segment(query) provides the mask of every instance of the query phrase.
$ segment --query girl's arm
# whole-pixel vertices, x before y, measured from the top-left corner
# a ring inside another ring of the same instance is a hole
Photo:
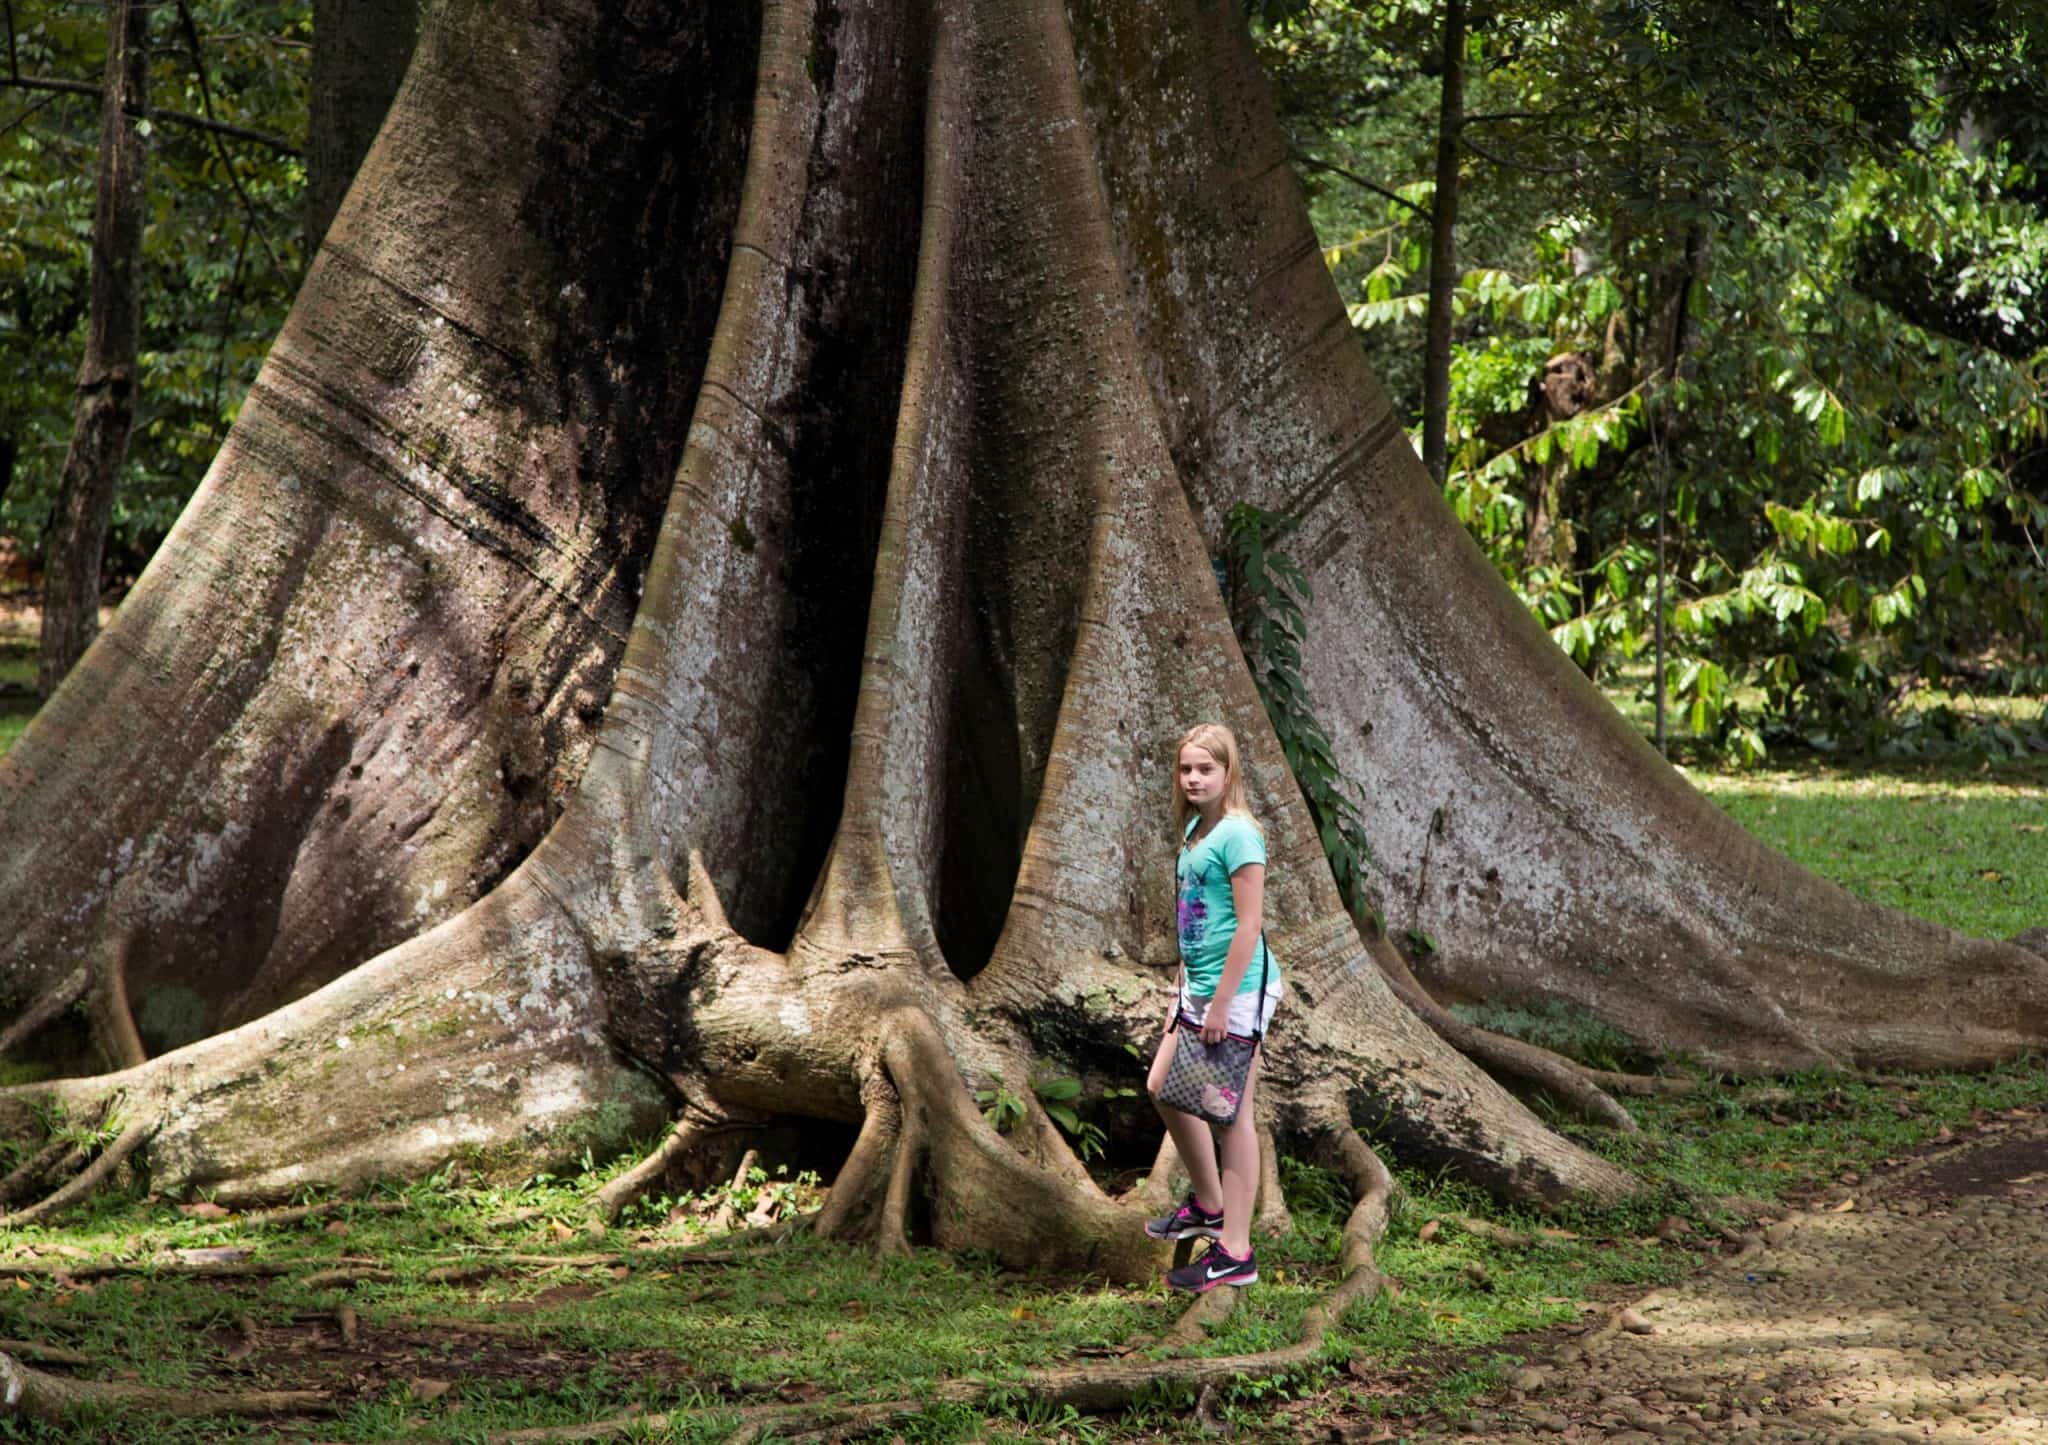
[[[1263,927],[1263,896],[1264,864],[1244,863],[1230,877],[1236,924],[1217,988],[1203,1022],[1201,1037],[1209,1044],[1220,1042],[1227,1032],[1229,1007],[1257,950]]]

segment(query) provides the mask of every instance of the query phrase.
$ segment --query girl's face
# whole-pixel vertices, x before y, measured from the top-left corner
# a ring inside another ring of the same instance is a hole
[[[1225,769],[1209,751],[1189,743],[1180,750],[1177,767],[1178,780],[1185,799],[1198,809],[1222,796],[1226,781]]]

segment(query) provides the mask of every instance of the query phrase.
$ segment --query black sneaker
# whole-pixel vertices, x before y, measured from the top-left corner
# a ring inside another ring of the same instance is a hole
[[[1218,1242],[1213,1244],[1204,1256],[1168,1273],[1167,1284],[1174,1289],[1197,1293],[1202,1293],[1219,1286],[1244,1286],[1256,1282],[1258,1278],[1254,1251],[1240,1259],[1230,1255]]]
[[[1224,1224],[1224,1214],[1202,1209],[1192,1191],[1174,1211],[1165,1216],[1147,1221],[1145,1228],[1147,1235],[1158,1240],[1177,1240],[1194,1237],[1219,1238]]]

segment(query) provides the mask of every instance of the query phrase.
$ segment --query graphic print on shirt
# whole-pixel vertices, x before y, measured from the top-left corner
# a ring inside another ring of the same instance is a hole
[[[1183,876],[1177,911],[1178,938],[1180,949],[1184,957],[1197,948],[1205,937],[1208,911],[1201,895],[1208,882],[1208,867],[1196,869]]]

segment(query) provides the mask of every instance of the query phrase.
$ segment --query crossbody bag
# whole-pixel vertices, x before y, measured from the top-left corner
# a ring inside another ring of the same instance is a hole
[[[1180,1032],[1164,1081],[1154,1097],[1159,1103],[1225,1128],[1235,1123],[1254,1057],[1264,1034],[1265,991],[1270,975],[1270,950],[1262,933],[1260,937],[1261,967],[1257,1028],[1250,1037],[1228,1034],[1214,1045],[1203,1041],[1198,1027],[1183,1030],[1181,1007],[1185,976],[1184,960],[1176,980],[1173,1019],[1167,1030]]]

